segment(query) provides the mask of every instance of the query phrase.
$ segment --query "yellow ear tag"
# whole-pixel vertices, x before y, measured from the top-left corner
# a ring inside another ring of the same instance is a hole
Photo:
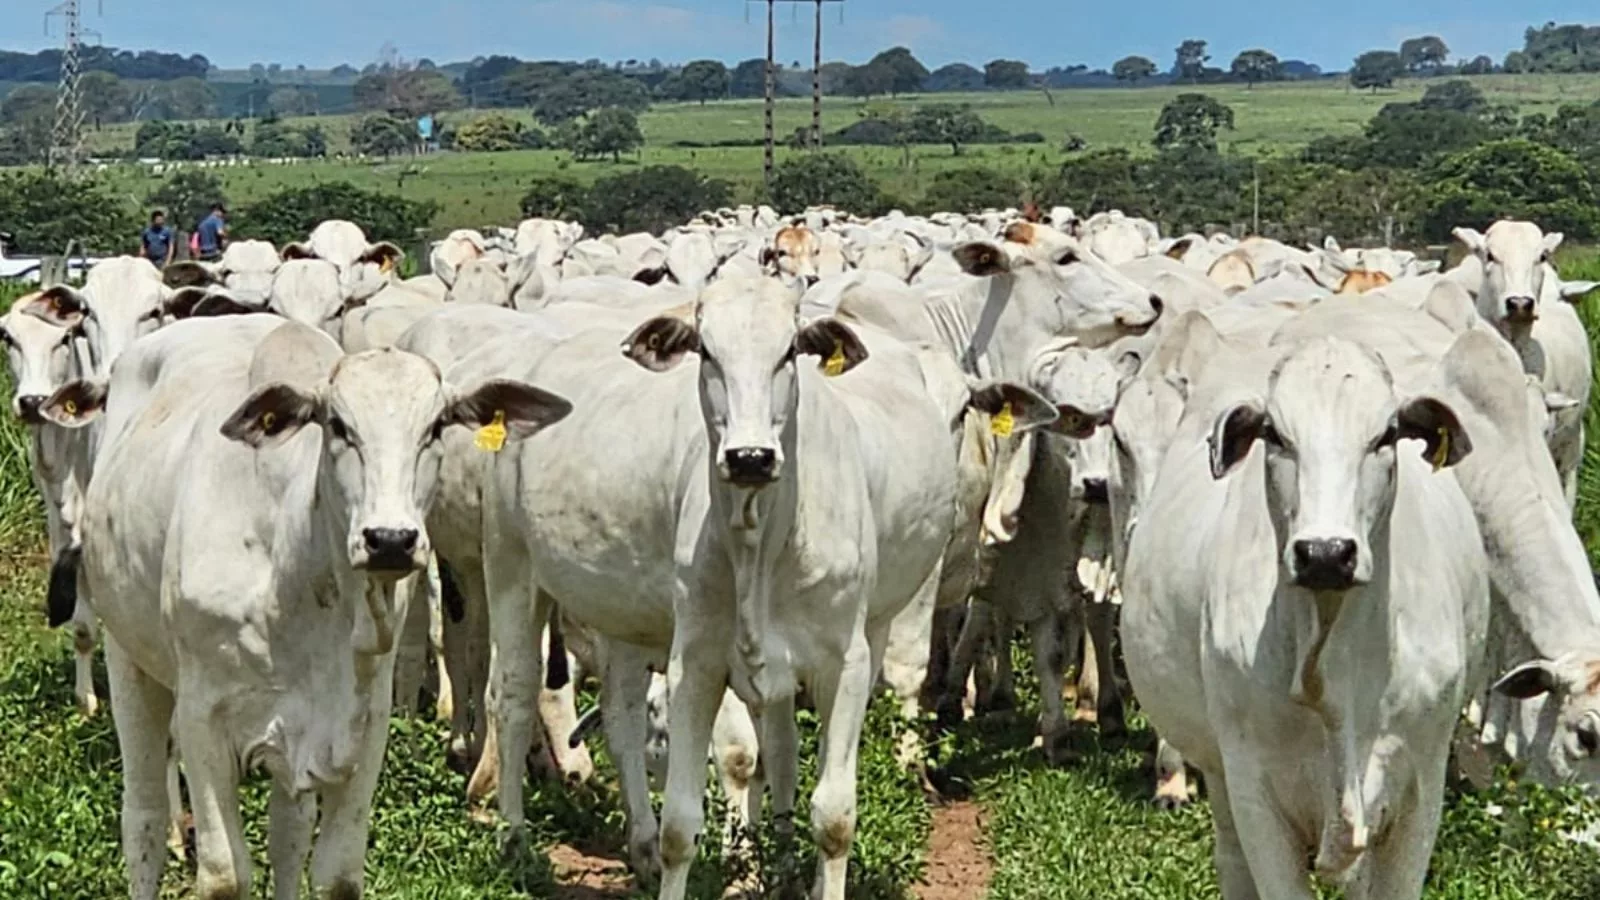
[[[1437,432],[1439,439],[1438,448],[1431,460],[1433,471],[1438,472],[1446,465],[1450,454],[1450,435],[1448,429],[1441,427]]]
[[[1015,423],[1011,402],[1006,401],[1001,408],[991,419],[991,431],[994,436],[1000,438],[1009,438],[1013,432]]]
[[[260,426],[263,431],[270,433],[275,423],[275,414],[269,410],[261,415]]]
[[[842,342],[836,340],[833,353],[824,363],[824,372],[827,376],[832,377],[840,375],[845,371],[846,361]]]
[[[475,445],[478,449],[488,452],[498,452],[503,448],[507,435],[504,412],[497,410],[491,423],[483,426],[476,432]]]
[[[394,261],[393,257],[385,256],[380,264],[380,273],[387,274],[393,270],[394,266]]]
[[[78,411],[77,404],[72,400],[69,399],[64,401],[63,410],[69,416],[75,416]]]

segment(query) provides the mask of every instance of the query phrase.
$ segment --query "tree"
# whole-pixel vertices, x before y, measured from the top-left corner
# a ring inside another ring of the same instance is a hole
[[[662,88],[665,93],[667,85],[677,83],[674,99],[699,102],[703,106],[708,100],[719,99],[728,95],[730,83],[730,72],[722,62],[714,60],[698,60],[689,63],[677,74],[663,82]]]
[[[488,115],[466,123],[456,130],[455,149],[465,152],[501,152],[522,149],[535,141],[526,134],[523,124],[505,115]],[[543,140],[542,133],[537,139],[541,144]]]
[[[351,133],[351,146],[359,153],[371,156],[390,156],[413,151],[419,140],[414,123],[408,119],[387,115],[372,115],[364,118],[353,127]]]
[[[82,92],[84,114],[96,130],[100,130],[104,124],[123,121],[128,118],[133,92],[116,75],[102,71],[83,72],[80,83]]]
[[[252,81],[260,81],[265,79],[267,73],[266,68],[262,63],[254,63],[249,66],[249,73]]]
[[[1401,60],[1407,71],[1413,74],[1433,74],[1441,70],[1449,55],[1449,49],[1441,38],[1430,35],[1406,40],[1401,44],[1399,53]]]
[[[775,168],[770,194],[770,199],[775,208],[790,212],[798,212],[810,206],[827,204],[843,210],[862,215],[877,215],[886,211],[887,202],[876,183],[850,157],[827,153],[815,153],[787,160]]]
[[[1206,94],[1188,93],[1179,95],[1164,106],[1158,119],[1153,143],[1160,150],[1197,149],[1215,151],[1217,144],[1217,132],[1221,129],[1234,130],[1234,115],[1232,109]]]
[[[379,111],[413,118],[456,108],[462,105],[462,98],[448,77],[439,71],[386,69],[363,76],[353,87],[353,98],[358,108],[368,111]]]
[[[680,224],[706,209],[714,209],[727,205],[730,194],[729,186],[720,180],[708,179],[696,172],[677,166],[651,166],[635,171],[624,172],[597,180],[586,194],[581,220],[589,231],[626,233],[644,231],[659,233]]]
[[[985,85],[992,89],[1003,90],[1027,88],[1030,78],[1030,73],[1027,63],[1014,60],[996,59],[985,65]]]
[[[314,114],[317,110],[317,96],[315,92],[304,88],[290,87],[282,87],[273,91],[268,97],[266,103],[267,109],[278,116],[304,116]]]
[[[1257,83],[1264,81],[1273,81],[1281,79],[1281,63],[1275,54],[1263,49],[1254,49],[1241,52],[1232,62],[1231,73],[1234,77],[1247,83],[1247,87],[1252,88]]]
[[[566,221],[582,220],[589,188],[567,176],[556,175],[536,178],[519,204],[524,218],[548,218]]]
[[[1142,80],[1155,76],[1158,72],[1158,67],[1153,61],[1141,56],[1128,56],[1114,63],[1112,73],[1117,80],[1135,84]]]
[[[853,96],[865,98],[890,93],[892,73],[883,66],[873,66],[869,64],[852,68],[845,79],[846,92]]]
[[[1435,154],[1454,152],[1500,136],[1482,117],[1454,109],[1427,106],[1420,104],[1387,104],[1369,124],[1366,130],[1371,164],[1401,168],[1413,168]]]
[[[1439,160],[1425,173],[1426,193],[1423,227],[1426,238],[1446,241],[1453,227],[1461,225],[1483,229],[1499,218],[1516,218],[1539,222],[1547,230],[1565,232],[1570,239],[1586,240],[1600,232],[1600,205],[1589,173],[1579,162],[1560,150],[1518,139],[1485,143]]]
[[[1479,55],[1470,61],[1462,63],[1459,69],[1461,75],[1485,75],[1492,74],[1495,68],[1493,60],[1488,55]]]
[[[1405,72],[1405,66],[1399,54],[1393,51],[1378,50],[1365,53],[1358,57],[1350,73],[1350,79],[1352,86],[1358,89],[1371,88],[1375,94],[1377,89],[1389,87]]]
[[[989,209],[1004,209],[1015,205],[1022,194],[1022,187],[1016,178],[1000,171],[982,168],[968,168],[943,171],[933,176],[923,197],[921,206],[925,213],[946,212],[973,214]]]
[[[1482,92],[1470,82],[1462,79],[1454,79],[1430,85],[1417,105],[1424,109],[1448,110],[1471,115],[1482,115],[1489,111],[1490,105]]]
[[[959,156],[963,154],[964,145],[977,140],[984,135],[986,128],[984,121],[968,106],[932,105],[917,108],[911,117],[909,126],[913,141],[920,143],[943,143],[952,146],[953,155]]]
[[[57,173],[21,171],[0,174],[0,219],[14,235],[15,248],[25,253],[62,253],[70,240],[81,241],[89,251],[103,253],[125,251],[129,238],[137,232],[138,222],[123,194],[105,182],[94,178],[67,179]]]
[[[925,81],[925,89],[930,92],[968,92],[980,90],[985,86],[984,73],[972,66],[964,63],[953,63],[933,71]]]
[[[870,68],[880,69],[890,95],[918,92],[930,74],[923,64],[906,47],[895,47],[879,53],[866,66]]]
[[[755,98],[764,96],[766,63],[765,59],[747,59],[736,66],[730,76],[730,95],[736,98]]]
[[[179,228],[191,228],[209,213],[214,204],[228,204],[220,178],[209,172],[191,169],[175,173],[144,197],[144,206],[149,209],[160,209],[166,212],[169,220]]]
[[[621,153],[635,151],[644,142],[635,115],[627,110],[616,108],[606,108],[594,111],[580,126],[563,137],[569,142],[565,147],[580,159],[610,154],[615,162],[619,162]]]
[[[1191,83],[1198,83],[1205,70],[1205,65],[1210,59],[1207,50],[1207,41],[1188,38],[1175,51],[1174,75]]]
[[[15,88],[0,101],[0,120],[8,124],[22,124],[36,118],[53,118],[55,102],[55,88],[34,84],[27,84]]]
[[[440,210],[437,203],[412,201],[399,196],[361,189],[347,182],[338,181],[282,190],[242,209],[231,225],[237,237],[262,239],[281,245],[301,239],[323,220],[338,218],[354,222],[374,241],[410,242],[415,239],[417,230],[428,226]]]

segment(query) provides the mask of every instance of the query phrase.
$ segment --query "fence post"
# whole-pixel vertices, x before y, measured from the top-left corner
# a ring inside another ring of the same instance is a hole
[[[66,283],[67,279],[67,257],[58,255],[48,255],[41,257],[39,273],[40,277],[40,287],[45,288]]]

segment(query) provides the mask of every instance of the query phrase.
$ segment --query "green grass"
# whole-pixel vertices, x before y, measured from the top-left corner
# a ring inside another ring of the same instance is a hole
[[[639,118],[647,144],[637,158],[620,163],[575,163],[562,151],[536,151],[495,154],[447,154],[392,162],[303,164],[299,166],[219,169],[234,203],[247,203],[277,189],[318,180],[341,179],[443,204],[435,225],[440,229],[510,223],[518,219],[518,202],[531,178],[559,171],[586,181],[636,165],[679,164],[732,182],[740,199],[754,198],[761,180],[762,152],[759,146],[693,148],[681,145],[759,140],[762,132],[761,101],[739,100],[699,104],[657,104]],[[1144,152],[1163,104],[1189,87],[1055,90],[1053,105],[1041,91],[930,95],[864,102],[850,98],[825,98],[824,129],[831,132],[855,121],[866,105],[970,103],[989,121],[1014,133],[1041,132],[1047,144],[972,147],[960,158],[944,147],[916,147],[909,170],[894,148],[844,148],[895,196],[914,197],[933,174],[949,168],[980,165],[1018,174],[1056,168],[1065,157],[1060,148],[1068,133],[1083,137],[1091,148],[1122,147]],[[1269,84],[1250,89],[1235,84],[1199,87],[1235,109],[1237,130],[1222,135],[1223,147],[1245,152],[1282,152],[1323,136],[1357,133],[1384,103],[1419,99],[1428,82],[1409,79],[1376,94],[1351,90],[1341,81]],[[1492,103],[1514,106],[1520,113],[1552,112],[1562,103],[1591,102],[1600,94],[1600,75],[1487,76],[1472,79]],[[811,121],[810,99],[785,98],[776,105],[775,124],[780,140]],[[91,152],[127,152],[137,126],[123,123],[88,134]],[[322,124],[335,152],[347,149],[352,115],[293,120]],[[160,180],[124,167],[115,176],[132,201],[138,201]],[[489,111],[447,112],[445,121],[461,122]],[[498,111],[530,122],[527,112]],[[780,161],[795,151],[779,150]]]

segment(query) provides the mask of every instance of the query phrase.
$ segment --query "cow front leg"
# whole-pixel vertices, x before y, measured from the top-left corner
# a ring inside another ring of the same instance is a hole
[[[687,892],[689,872],[704,823],[704,803],[707,775],[706,759],[715,718],[727,681],[726,640],[714,635],[692,634],[693,625],[680,618],[668,670],[668,772],[662,820],[661,843],[663,874],[659,900],[683,900]]]
[[[896,759],[902,766],[921,773],[923,769],[923,749],[920,731],[921,698],[924,682],[928,676],[932,648],[934,615],[941,567],[935,566],[908,606],[895,616],[889,625],[888,640],[882,667],[883,678],[897,698],[903,727],[896,747]]]
[[[1085,647],[1084,671],[1095,671],[1095,704],[1096,718],[1102,737],[1111,738],[1120,736],[1126,732],[1124,707],[1115,676],[1114,638],[1119,607],[1110,601],[1089,602],[1085,608],[1090,641]]]
[[[642,889],[647,890],[657,884],[662,866],[658,827],[651,801],[645,755],[647,719],[646,702],[650,679],[646,651],[622,643],[608,642],[602,695],[602,724],[617,772],[628,818],[628,851],[630,864]]]
[[[818,900],[844,900],[848,864],[857,822],[857,771],[860,739],[874,679],[873,656],[865,634],[858,630],[852,637],[837,672],[817,671],[814,682],[819,719],[822,724],[819,779],[811,801],[811,827],[819,855],[817,877],[813,895]]]
[[[195,823],[197,859],[196,896],[201,900],[240,900],[250,895],[251,859],[245,842],[238,798],[239,776],[238,762],[226,738],[217,727],[209,709],[196,709],[184,700],[188,685],[180,688],[176,713],[180,751],[187,772]]]
[[[74,653],[74,698],[80,713],[86,717],[94,717],[100,707],[93,680],[93,664],[98,628],[93,611],[86,599],[80,594],[74,606],[72,622]]]
[[[485,566],[490,616],[491,668],[495,682],[489,712],[497,743],[499,812],[509,827],[505,845],[508,853],[520,852],[525,824],[523,777],[528,752],[533,742],[537,701],[542,677],[539,624],[546,620],[552,604],[541,591],[531,598],[528,590],[533,583],[531,566],[523,550],[514,539],[503,541],[498,556],[492,554]]]
[[[1238,771],[1225,766],[1225,790],[1238,845],[1241,849],[1258,896],[1270,900],[1316,900],[1310,885],[1308,861],[1312,849],[1283,817],[1276,798],[1258,763],[1251,764],[1247,754],[1230,754],[1244,763]],[[1228,748],[1223,749],[1224,760],[1230,757]],[[1213,802],[1218,791],[1212,790]]]
[[[322,816],[312,858],[312,884],[317,897],[341,900],[360,900],[364,890],[364,862],[370,827],[373,802],[385,754],[391,705],[394,656],[392,652],[369,661],[358,661],[358,666],[371,663],[375,668],[370,688],[370,707],[366,726],[361,734],[356,768],[347,780],[322,791]]]
[[[168,801],[163,773],[168,759],[168,737],[172,724],[174,701],[170,691],[138,669],[109,635],[106,650],[112,708],[121,758],[123,780],[121,825],[122,843],[132,900],[156,900],[165,859],[162,849],[162,833],[168,817]]]
[[[1159,810],[1172,811],[1188,805],[1191,800],[1186,765],[1180,753],[1170,744],[1158,735],[1155,762],[1156,785],[1154,795],[1154,803]]]
[[[1070,736],[1064,712],[1063,691],[1063,675],[1056,615],[1046,613],[1030,624],[1035,672],[1038,679],[1041,710],[1039,728],[1043,750],[1049,763],[1057,765],[1069,761],[1070,749],[1069,744]]]
[[[297,900],[305,869],[306,860],[311,848],[312,834],[317,812],[315,795],[310,792],[296,796],[275,777],[272,784],[269,806],[268,855],[271,869],[274,900]]]

